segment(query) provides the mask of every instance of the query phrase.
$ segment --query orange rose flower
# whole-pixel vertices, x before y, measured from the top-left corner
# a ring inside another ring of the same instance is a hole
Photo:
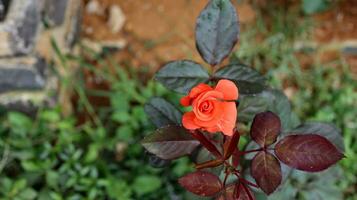
[[[210,86],[202,83],[191,89],[188,95],[182,98],[180,102],[183,106],[192,106],[193,110],[184,114],[182,121],[183,125],[186,129],[193,130],[201,128],[209,132],[213,133],[218,132],[222,132],[226,135],[231,136],[233,135],[233,129],[235,128],[237,115],[237,110],[235,102],[231,102],[238,99],[239,94],[238,89],[235,84],[231,81],[227,80],[220,80],[214,89]]]

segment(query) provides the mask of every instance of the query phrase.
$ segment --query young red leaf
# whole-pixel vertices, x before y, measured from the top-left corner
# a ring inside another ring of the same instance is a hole
[[[251,173],[256,182],[261,189],[268,195],[275,191],[277,187],[281,184],[282,179],[282,175],[280,163],[279,162],[271,153],[262,151],[257,154],[253,159],[251,166]]]
[[[240,135],[238,132],[239,131],[235,131],[234,135],[231,137],[227,136],[227,139],[225,143],[224,144],[224,159],[228,159],[233,153],[237,147],[238,143],[239,143]]]
[[[151,153],[163,159],[168,160],[174,159],[189,154],[199,145],[199,141],[198,141],[191,137],[189,133],[181,126],[173,126],[172,125],[158,129],[153,133],[145,137],[141,142],[145,149]]]
[[[262,147],[271,145],[275,142],[280,132],[281,128],[281,122],[279,117],[275,114],[272,112],[268,111],[266,112],[260,113],[256,115],[253,121],[250,134],[253,140],[257,143]]]
[[[226,187],[226,188],[222,193],[216,200],[255,200],[255,198],[253,193],[248,187],[241,183],[237,183]]]
[[[316,172],[321,171],[326,169],[337,162],[345,156],[330,142],[330,141],[323,137],[319,135],[313,134],[308,134],[304,135],[290,135],[284,138],[276,144],[275,149],[275,153],[280,161],[291,167],[301,170],[311,172]]]
[[[186,175],[185,176],[180,178],[179,181],[180,185],[189,191],[197,195],[202,196],[210,197],[213,196],[219,192],[222,188],[222,183],[219,178],[219,177],[211,173],[203,171],[197,171]]]
[[[218,158],[221,158],[222,156],[221,152],[220,152],[214,144],[209,140],[207,138],[204,134],[196,130],[194,131],[190,131],[191,135],[196,139],[209,151]]]

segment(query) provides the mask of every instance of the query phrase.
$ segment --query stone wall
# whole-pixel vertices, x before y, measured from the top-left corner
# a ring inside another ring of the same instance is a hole
[[[50,106],[56,102],[57,81],[50,69],[57,68],[55,60],[56,56],[51,45],[51,41],[55,41],[58,47],[65,52],[70,52],[78,38],[81,20],[81,0],[0,0],[0,106],[10,109],[29,113],[33,113],[38,105],[46,104]]]

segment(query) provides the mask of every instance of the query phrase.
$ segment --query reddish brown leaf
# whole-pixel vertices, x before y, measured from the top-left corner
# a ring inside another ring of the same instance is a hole
[[[196,169],[200,169],[209,168],[216,167],[224,163],[224,160],[209,160],[211,161],[204,162],[196,165],[195,167]]]
[[[239,148],[236,148],[232,155],[232,164],[236,169],[238,166],[240,161],[240,157],[241,155],[238,149]]]
[[[222,156],[222,155],[215,145],[210,141],[207,138],[204,134],[196,130],[197,131],[190,131],[191,135],[196,139],[209,151],[218,158],[221,158]]]
[[[241,183],[237,183],[227,187],[220,195],[216,200],[255,200],[255,198],[253,193],[248,187]]]
[[[268,111],[266,112],[260,113],[256,115],[253,121],[250,134],[253,140],[263,147],[266,146],[273,144],[276,140],[280,132],[281,128],[281,122],[279,117],[275,114],[272,112]]]
[[[186,175],[185,176],[180,178],[179,181],[180,185],[189,191],[197,195],[202,196],[206,196],[208,197],[213,196],[219,192],[222,188],[222,183],[219,178],[219,177],[211,173],[203,171],[197,171]]]
[[[224,159],[228,159],[233,153],[237,148],[238,142],[239,144],[240,134],[237,132],[239,131],[235,131],[234,135],[231,137],[227,136],[226,142],[224,144]]]
[[[280,163],[279,162],[271,153],[262,151],[257,154],[253,159],[251,166],[251,173],[256,182],[261,189],[268,195],[275,191],[277,187],[281,184],[282,179],[282,175]]]
[[[147,151],[153,154],[162,159],[169,160],[178,158],[183,156],[188,155],[194,151],[199,144],[199,141],[190,136],[190,134],[184,128],[180,126],[170,125],[171,126],[166,126],[158,129],[153,133],[145,137],[141,142],[141,143]]]
[[[316,172],[321,171],[326,169],[337,162],[345,156],[330,142],[330,141],[323,137],[319,135],[313,134],[308,134],[304,135],[290,135],[284,138],[276,144],[275,149],[275,153],[280,161],[291,167],[301,170],[311,172]]]

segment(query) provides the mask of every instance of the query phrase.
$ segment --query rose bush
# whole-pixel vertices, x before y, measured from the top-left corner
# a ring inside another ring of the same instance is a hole
[[[301,124],[296,114],[292,112],[288,98],[282,92],[273,89],[266,85],[265,78],[252,68],[240,63],[234,63],[224,66],[218,66],[228,55],[237,41],[239,31],[236,11],[229,0],[211,0],[198,17],[196,29],[196,38],[197,48],[202,58],[214,69],[209,71],[203,66],[195,62],[186,60],[169,62],[156,73],[155,78],[170,90],[186,95],[180,99],[181,105],[187,107],[191,106],[192,110],[183,114],[170,103],[160,98],[154,98],[147,103],[145,111],[153,122],[158,128],[155,132],[145,137],[141,142],[145,149],[158,159],[166,161],[189,155],[195,163],[196,172],[190,173],[179,179],[180,185],[190,192],[200,196],[211,197],[221,200],[254,200],[255,196],[252,187],[256,188],[268,195],[274,193],[285,180],[291,170],[282,168],[288,167],[309,172],[317,172],[327,169],[344,157],[342,149],[336,147],[338,143],[336,139],[341,140],[339,133],[332,125],[321,126],[317,123]],[[239,144],[241,137],[252,140],[246,146]],[[242,127],[236,128],[237,120]],[[245,156],[254,152],[255,156]],[[247,130],[250,125],[250,131]]]
[[[185,128],[190,130],[201,129],[205,130],[211,133],[221,132],[228,136],[233,136],[233,130],[236,124],[237,114],[237,110],[235,101],[237,100],[239,95],[237,86],[231,81],[223,79],[219,81],[215,88],[212,88],[211,86],[202,83],[193,88],[186,97],[185,95],[180,101],[183,106],[192,106],[193,111],[185,113],[182,119],[182,123]]]

